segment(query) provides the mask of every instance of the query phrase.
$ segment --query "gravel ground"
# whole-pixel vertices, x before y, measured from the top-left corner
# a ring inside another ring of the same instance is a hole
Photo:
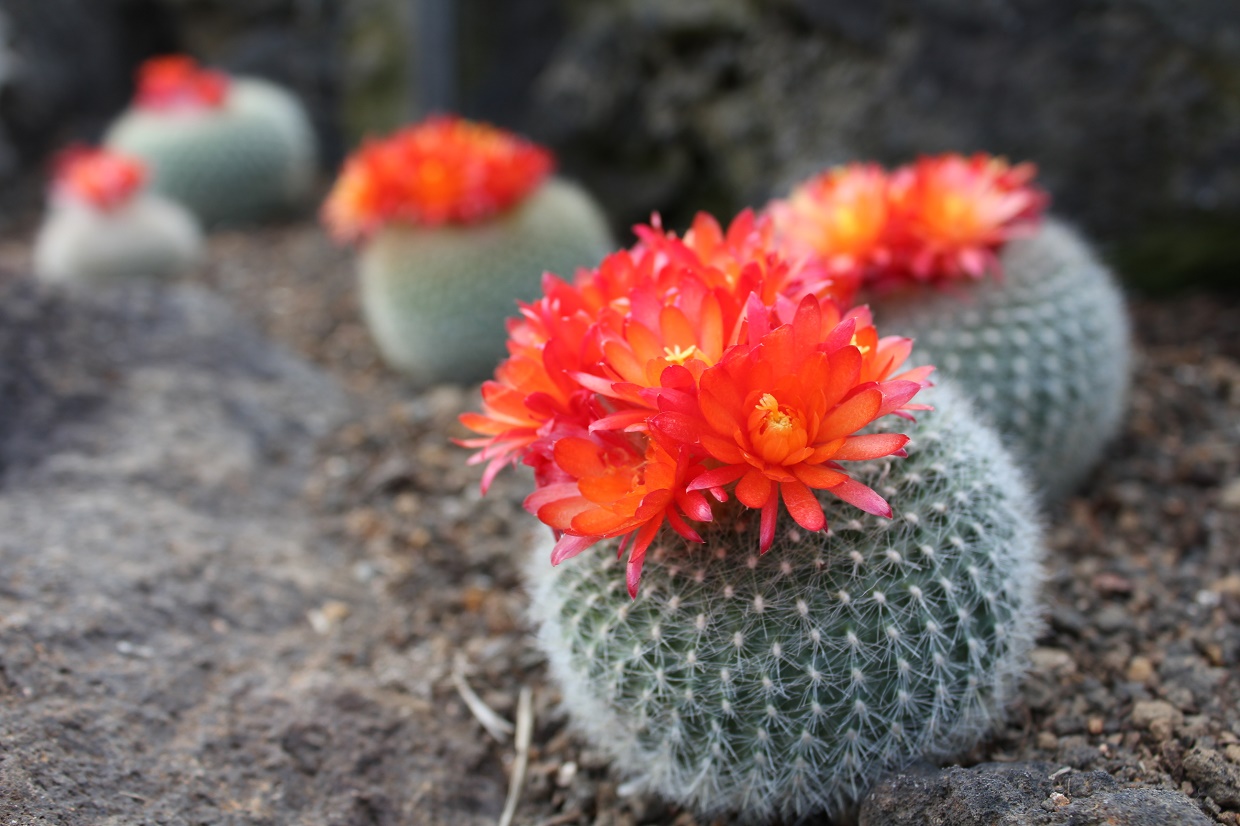
[[[1230,294],[1133,301],[1137,349],[1135,384],[1126,427],[1082,492],[1048,513],[1048,626],[1034,654],[1034,668],[1005,727],[963,762],[1044,761],[1075,769],[1103,769],[1128,784],[1184,791],[1220,824],[1240,823],[1240,460],[1240,296]],[[556,698],[523,618],[520,558],[536,527],[519,505],[531,482],[520,473],[503,474],[485,499],[478,494],[479,471],[449,439],[464,434],[454,418],[477,404],[476,388],[438,387],[419,394],[381,365],[357,316],[350,255],[307,224],[212,237],[209,260],[192,279],[218,290],[270,335],[322,366],[362,399],[361,413],[323,441],[304,499],[321,517],[323,535],[339,543],[354,576],[381,609],[377,624],[338,623],[332,649],[351,647],[382,690],[405,694],[440,721],[437,732],[477,746],[444,753],[473,755],[459,770],[500,786],[513,758],[513,744],[485,733],[468,710],[458,687],[462,678],[498,713],[512,720],[521,688],[532,688],[535,724],[529,769],[516,824],[694,824],[694,817],[650,799],[621,798],[601,756],[576,742],[555,710]],[[29,253],[23,240],[0,241],[0,270],[24,271]]]

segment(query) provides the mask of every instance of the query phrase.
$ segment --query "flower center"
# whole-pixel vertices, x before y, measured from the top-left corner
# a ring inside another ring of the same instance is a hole
[[[759,399],[749,420],[750,437],[758,455],[769,464],[782,464],[792,453],[802,451],[809,439],[799,410],[782,404],[771,393],[766,393]]]
[[[850,341],[851,345],[856,347],[863,356],[871,350],[871,347],[867,345],[863,345],[858,342],[857,335],[854,333]]]
[[[671,347],[666,346],[663,348],[665,360],[672,364],[683,365],[685,361],[691,358],[700,357],[701,354],[696,345],[690,345],[687,349],[683,349],[678,345]]]

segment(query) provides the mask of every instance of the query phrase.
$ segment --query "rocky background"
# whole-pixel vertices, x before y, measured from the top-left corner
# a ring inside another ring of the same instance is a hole
[[[1146,286],[1173,288],[1185,279],[1232,284],[1240,260],[1240,60],[1240,15],[1233,0],[1005,0],[980,4],[958,0],[680,0],[458,0],[455,109],[528,132],[557,149],[565,169],[595,190],[621,230],[659,209],[677,227],[703,207],[725,216],[763,201],[825,165],[856,159],[901,162],[923,152],[984,150],[1038,163],[1058,212],[1100,238],[1128,277]],[[0,181],[13,182],[65,139],[94,137],[127,97],[133,65],[149,54],[183,48],[232,70],[273,77],[299,92],[320,131],[328,170],[363,134],[391,129],[425,109],[425,61],[438,59],[420,39],[416,0],[3,0],[0,4]]]
[[[510,721],[522,687],[533,691],[534,738],[515,823],[525,826],[710,826],[658,801],[626,795],[603,761],[568,731],[524,619],[519,569],[534,528],[519,506],[528,480],[503,476],[485,500],[453,437],[457,413],[477,406],[476,388],[412,389],[382,367],[358,318],[350,253],[332,246],[312,221],[212,236],[206,261],[184,285],[71,296],[30,283],[30,241],[40,202],[42,159],[64,141],[93,137],[128,97],[131,69],[148,54],[184,47],[225,66],[282,79],[307,101],[325,145],[325,173],[361,133],[400,124],[419,107],[413,4],[397,0],[0,0],[0,824],[484,824],[498,821],[515,757],[511,737],[486,733],[469,709],[462,685]],[[1046,630],[1008,724],[952,768],[917,767],[880,785],[860,806],[860,824],[1240,824],[1240,296],[1218,289],[1151,298],[1134,286],[1235,285],[1240,197],[1240,19],[1231,0],[1008,0],[1004,2],[745,0],[460,0],[459,108],[530,132],[558,148],[566,170],[597,190],[620,228],[658,208],[677,225],[701,207],[725,213],[760,201],[821,164],[863,157],[899,162],[921,151],[984,149],[1038,161],[1060,212],[1104,240],[1129,277],[1138,350],[1127,426],[1085,488],[1050,512]]]

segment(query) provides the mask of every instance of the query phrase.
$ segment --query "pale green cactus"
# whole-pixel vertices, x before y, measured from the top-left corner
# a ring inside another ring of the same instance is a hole
[[[66,284],[85,284],[131,280],[163,280],[175,277],[191,267],[202,253],[202,234],[192,215],[179,205],[162,197],[143,193],[115,209],[101,210],[86,204],[71,202],[55,204],[46,215],[35,240],[33,260],[36,275],[43,281]]]
[[[151,189],[184,204],[205,224],[243,224],[272,218],[306,206],[318,172],[315,135],[301,104],[292,94],[267,81],[249,78],[231,78],[226,100],[221,107],[166,111],[131,107],[110,127],[105,137],[105,145],[145,160],[152,172]]]
[[[614,246],[602,212],[578,185],[551,177],[519,204],[493,218],[471,224],[424,227],[392,223],[379,230],[363,244],[359,262],[362,311],[378,347],[387,362],[419,383],[445,382],[470,383],[489,377],[506,354],[506,319],[518,315],[517,300],[528,301],[540,297],[543,272],[551,272],[570,279],[579,267],[594,267]]]
[[[1029,473],[1030,482],[1051,500],[1065,496],[1081,483],[1120,429],[1130,377],[1129,325],[1122,295],[1110,274],[1079,235],[1058,221],[1047,221],[1033,237],[1010,241],[1001,254],[1002,276],[946,288],[912,287],[870,300],[877,322],[885,331],[913,337],[918,345],[913,359],[936,365],[940,375],[953,378],[972,398],[979,413],[997,426],[1005,442]]]
[[[594,745],[612,756],[616,770],[638,788],[677,802],[707,818],[725,817],[748,823],[847,811],[878,778],[921,757],[949,757],[974,745],[1002,713],[1040,627],[1036,597],[1043,547],[1034,501],[995,433],[977,421],[962,395],[946,386],[924,392],[935,411],[920,413],[917,424],[882,419],[875,427],[909,433],[908,455],[849,465],[849,473],[889,499],[896,516],[889,520],[861,512],[826,494],[821,497],[831,532],[809,534],[789,522],[768,553],[760,555],[757,525],[750,512],[719,517],[705,529],[701,547],[668,534],[650,552],[636,599],[629,598],[613,541],[552,568],[541,552],[528,565],[533,620],[573,726]]]

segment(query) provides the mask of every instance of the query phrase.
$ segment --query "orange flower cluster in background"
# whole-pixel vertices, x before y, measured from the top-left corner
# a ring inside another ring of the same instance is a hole
[[[518,460],[534,469],[537,488],[524,505],[558,533],[551,560],[555,565],[606,538],[622,537],[620,552],[628,551],[627,586],[635,596],[647,550],[665,526],[690,541],[702,541],[696,525],[713,520],[716,504],[732,499],[760,513],[760,547],[764,552],[773,542],[781,502],[795,523],[810,532],[827,525],[814,490],[824,490],[866,511],[891,516],[890,507],[876,492],[850,478],[840,463],[901,454],[908,437],[896,434],[856,435],[874,419],[924,408],[911,402],[933,368],[900,371],[911,349],[910,339],[878,336],[867,309],[851,307],[857,285],[851,274],[840,275],[814,257],[787,257],[775,245],[773,222],[745,212],[725,232],[713,218],[700,214],[682,239],[654,224],[637,228],[638,244],[607,257],[596,270],[579,272],[572,284],[548,273],[541,300],[521,306],[521,316],[510,323],[509,356],[483,388],[483,412],[463,414],[461,421],[480,436],[461,443],[479,449],[470,462],[486,464],[484,491],[501,467]]]
[[[61,151],[53,161],[53,179],[52,192],[54,197],[84,203],[101,210],[111,210],[129,201],[146,183],[147,170],[140,160],[110,150],[81,146],[74,146]]]
[[[189,111],[220,108],[224,103],[229,89],[229,78],[223,72],[202,68],[193,58],[183,55],[170,55],[147,60],[139,68],[137,75],[137,89],[135,100],[139,108],[164,111]]]
[[[553,158],[547,150],[506,131],[452,116],[437,116],[381,140],[369,142],[348,159],[323,208],[323,221],[337,238],[346,241],[363,239],[390,222],[412,225],[470,224],[489,218],[516,205],[540,185],[553,168]]]
[[[875,164],[854,164],[833,168],[797,187],[786,200],[774,201],[768,208],[781,242],[795,254],[819,255],[834,272],[851,273],[869,287],[882,290],[909,283],[942,285],[961,278],[980,278],[989,273],[1001,275],[998,253],[1007,241],[1034,231],[1049,198],[1031,183],[1036,171],[1032,164],[1009,165],[1005,160],[980,153],[970,157],[948,154],[924,158],[888,173]]]

